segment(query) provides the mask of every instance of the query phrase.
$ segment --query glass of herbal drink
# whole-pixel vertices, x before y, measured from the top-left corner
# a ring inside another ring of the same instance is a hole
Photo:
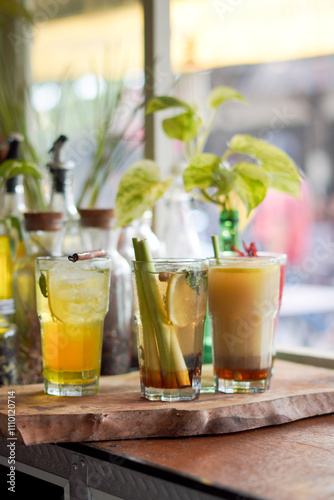
[[[274,343],[275,322],[279,306],[280,276],[280,256],[222,256],[217,259],[209,259],[208,302],[210,320],[213,338],[213,362],[215,387],[218,391],[226,393],[246,393],[263,392],[269,388],[272,374],[272,362]]]
[[[150,400],[173,401],[191,400],[196,398],[200,395],[204,325],[206,313],[208,278],[208,265],[205,259],[157,259],[150,261],[133,260],[133,280],[135,324],[137,329],[138,349],[141,389],[142,396]]]
[[[97,393],[100,375],[103,325],[109,302],[110,273],[111,263],[110,258],[105,257],[86,258],[72,263],[67,257],[40,257],[36,259],[36,282],[37,310],[41,328],[44,384],[44,393],[59,396],[79,396]]]

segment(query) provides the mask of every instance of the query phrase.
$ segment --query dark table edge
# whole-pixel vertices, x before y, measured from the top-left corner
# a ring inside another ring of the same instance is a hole
[[[180,471],[176,472],[170,468],[157,464],[152,465],[152,463],[136,457],[132,457],[123,453],[117,452],[110,452],[100,449],[98,446],[91,443],[57,443],[56,445],[77,453],[81,453],[89,457],[115,464],[128,469],[141,473],[147,474],[156,478],[165,480],[194,490],[213,495],[216,497],[228,500],[268,500],[261,496],[251,494],[241,489],[236,489],[201,479]]]

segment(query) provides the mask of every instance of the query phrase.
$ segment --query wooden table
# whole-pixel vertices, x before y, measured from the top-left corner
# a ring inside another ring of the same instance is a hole
[[[104,499],[119,498],[133,500],[177,500],[205,500],[220,498],[239,500],[257,498],[277,500],[332,500],[334,496],[334,414],[301,420],[287,424],[226,435],[170,439],[152,439],[73,444],[16,445],[16,498],[23,498],[27,489],[37,487],[41,492],[45,487],[45,498],[49,499]],[[0,449],[0,464],[6,465],[8,454],[7,442],[2,438]],[[4,498],[6,478],[2,470],[1,489],[1,498]],[[53,486],[50,492],[41,480],[49,481]],[[99,492],[105,492],[110,496],[99,496]],[[30,475],[20,476],[18,470]]]
[[[207,500],[217,498],[233,499],[302,500],[329,500],[334,498],[334,413],[298,419],[292,422],[218,435],[187,437],[131,439],[102,441],[35,444],[28,446],[14,441],[16,498],[25,498],[28,491],[39,490],[47,500],[59,499],[96,500],[116,499],[147,500]],[[2,437],[0,442],[1,498],[5,498],[7,477],[10,439]]]

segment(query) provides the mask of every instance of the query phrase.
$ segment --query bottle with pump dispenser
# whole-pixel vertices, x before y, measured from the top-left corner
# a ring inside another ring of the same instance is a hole
[[[53,145],[49,152],[51,155],[51,159],[47,166],[51,175],[51,193],[49,205],[51,211],[63,212],[65,228],[62,249],[63,254],[70,254],[79,251],[83,246],[80,229],[80,217],[74,201],[73,186],[73,174],[75,166],[72,161],[66,161],[65,156],[65,144],[68,139],[65,135],[60,135]]]

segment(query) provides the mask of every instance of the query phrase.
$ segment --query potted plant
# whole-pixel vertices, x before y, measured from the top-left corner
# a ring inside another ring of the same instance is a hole
[[[168,137],[182,142],[184,158],[187,165],[183,173],[184,189],[204,201],[215,204],[219,211],[222,230],[220,236],[222,248],[227,249],[233,244],[233,238],[224,236],[225,221],[230,221],[236,230],[238,212],[242,204],[248,217],[265,198],[270,187],[295,197],[299,196],[302,176],[292,158],[281,149],[253,136],[237,134],[232,137],[222,157],[204,151],[206,143],[220,108],[228,101],[246,102],[245,98],[235,89],[225,86],[219,86],[212,89],[207,98],[207,106],[211,115],[206,122],[196,108],[184,101],[170,96],[156,96],[149,101],[146,108],[146,114],[154,113],[164,110],[175,110],[175,115],[162,120],[162,128]],[[163,179],[158,165],[153,160],[143,159],[133,164],[126,172],[120,182],[116,199],[116,211],[117,225],[122,226],[141,216],[145,210],[152,209],[158,199],[170,188],[171,178]]]

